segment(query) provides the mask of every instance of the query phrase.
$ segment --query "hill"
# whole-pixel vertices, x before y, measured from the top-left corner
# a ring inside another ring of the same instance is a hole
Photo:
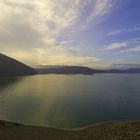
[[[14,59],[2,54],[0,54],[0,76],[22,76],[29,75],[33,75],[37,73],[36,70],[35,70],[32,68]]]
[[[93,69],[88,67],[78,66],[39,66],[41,67],[37,67],[36,70],[39,72],[37,73],[44,74],[80,74],[93,75],[95,73],[140,73],[140,68],[131,68],[123,70],[121,69],[111,69],[105,70],[97,69]]]
[[[62,67],[57,67],[43,68],[39,68],[37,69],[38,73],[43,74],[82,74],[89,75],[93,75],[93,70],[87,67],[77,66],[60,66]]]

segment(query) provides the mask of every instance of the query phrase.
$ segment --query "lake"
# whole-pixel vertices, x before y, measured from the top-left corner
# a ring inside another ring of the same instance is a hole
[[[126,120],[140,119],[140,74],[96,74],[94,75],[41,75],[18,77],[14,77],[0,78],[0,119],[3,120],[15,121],[21,123],[34,125],[38,125],[57,128],[76,128],[83,127],[88,125],[107,121]]]

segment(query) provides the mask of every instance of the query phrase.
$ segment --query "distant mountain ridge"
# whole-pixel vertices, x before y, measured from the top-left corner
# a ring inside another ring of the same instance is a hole
[[[37,73],[44,74],[84,74],[91,75],[95,73],[140,73],[140,68],[131,68],[123,70],[119,69],[112,69],[106,70],[94,69],[86,67],[80,66],[57,66],[59,67],[55,66],[48,67],[43,66],[44,67],[40,68],[35,69],[39,72]]]
[[[32,75],[37,74],[36,70],[16,60],[5,55],[0,53],[0,76],[19,76]]]
[[[140,68],[130,68],[128,69],[122,70],[118,69],[114,69],[104,70],[99,70],[93,69],[93,72],[96,73],[140,73]]]
[[[107,70],[93,69],[88,67],[80,66],[62,66],[57,65],[45,66],[41,66],[34,69],[16,60],[5,55],[0,53],[0,76],[20,76],[33,75],[38,73],[41,74],[78,74],[93,75],[95,73],[140,73],[140,68],[129,68],[124,70],[120,69],[111,69]]]
[[[43,74],[52,74],[50,73],[55,74],[82,74],[89,75],[93,75],[93,70],[91,68],[80,66],[60,66],[62,67],[59,66],[57,67],[43,68],[39,68],[37,69],[38,73]]]

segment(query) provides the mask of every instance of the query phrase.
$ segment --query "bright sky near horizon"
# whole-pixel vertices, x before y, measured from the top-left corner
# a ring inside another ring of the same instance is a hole
[[[31,0],[33,1],[25,0],[0,0],[0,52],[15,58],[29,65],[35,66],[36,65],[83,65],[93,67],[107,67],[113,64],[132,64],[130,65],[140,64],[140,0]]]

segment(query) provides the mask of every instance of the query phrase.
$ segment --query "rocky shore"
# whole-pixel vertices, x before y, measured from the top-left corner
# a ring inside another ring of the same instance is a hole
[[[0,140],[140,140],[140,121],[117,122],[113,122],[101,124],[90,127],[73,130],[68,130],[49,128],[45,127],[33,126],[29,126],[16,123],[12,122],[2,121],[0,121]]]

